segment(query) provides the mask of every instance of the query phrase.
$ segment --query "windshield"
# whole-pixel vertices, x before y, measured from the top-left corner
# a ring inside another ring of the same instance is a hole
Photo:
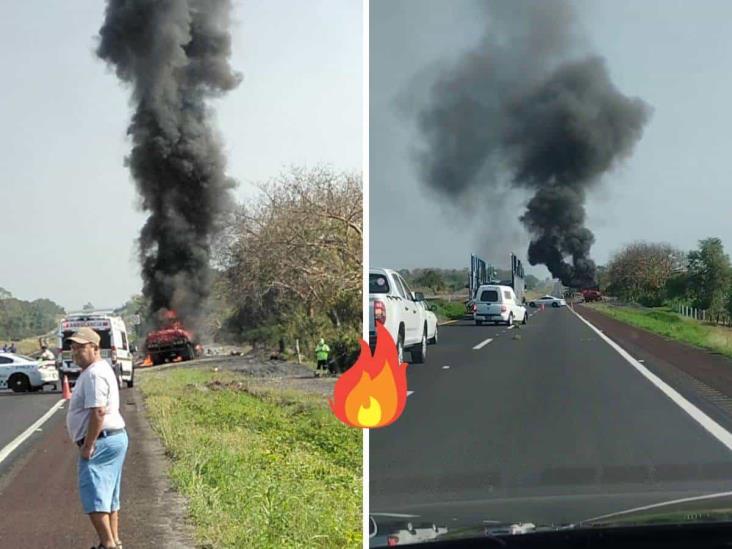
[[[714,57],[713,67],[725,67],[732,56],[732,32],[711,23],[723,15],[716,3],[663,3],[663,19],[680,33],[672,37],[657,24],[659,2],[621,0],[610,8],[599,2],[475,2],[471,0],[398,2],[375,0],[370,3],[370,94],[369,257],[395,272],[435,304],[436,330],[415,307],[390,301],[384,324],[407,366],[404,393],[362,394],[358,411],[386,424],[369,429],[369,510],[376,524],[375,540],[392,534],[402,544],[454,536],[475,525],[485,535],[516,535],[542,528],[595,528],[626,524],[681,524],[729,519],[729,498],[709,497],[732,488],[732,232],[728,210],[732,200],[724,123],[715,129],[708,122],[730,118],[732,85],[695,71],[693,87],[678,67]],[[401,415],[389,423],[382,417],[398,406],[404,403]],[[653,92],[665,74],[664,95]],[[609,29],[627,29],[620,41]]]

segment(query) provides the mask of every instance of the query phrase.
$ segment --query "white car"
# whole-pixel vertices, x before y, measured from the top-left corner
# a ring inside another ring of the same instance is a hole
[[[526,307],[518,303],[514,290],[510,286],[498,285],[481,285],[476,293],[475,302],[473,308],[473,317],[476,325],[481,325],[485,322],[500,323],[504,323],[508,326],[513,325],[515,321],[526,325],[528,318]]]
[[[556,308],[566,306],[566,300],[562,298],[555,297],[550,295],[545,295],[540,298],[529,302],[529,306],[534,307],[541,307],[541,305],[547,306],[551,306]]]
[[[427,332],[428,344],[436,344],[438,340],[438,321],[437,317],[433,311],[433,306],[426,301],[420,301],[419,304],[423,307],[427,328]]]
[[[15,353],[0,352],[0,389],[5,388],[11,389],[15,392],[39,391],[44,385],[51,385],[58,386],[59,378],[54,361],[38,361],[26,356]]]

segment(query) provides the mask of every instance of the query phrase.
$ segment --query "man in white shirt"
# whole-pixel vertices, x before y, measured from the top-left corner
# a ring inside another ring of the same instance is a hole
[[[78,464],[79,490],[84,512],[89,515],[100,541],[99,549],[109,549],[121,546],[118,532],[120,504],[119,500],[122,471],[128,443],[125,423],[119,411],[119,394],[117,381],[110,365],[102,359],[99,350],[100,336],[90,328],[83,326],[70,337],[73,360],[82,370],[74,388],[67,413],[67,429],[71,438],[79,446],[80,456]]]

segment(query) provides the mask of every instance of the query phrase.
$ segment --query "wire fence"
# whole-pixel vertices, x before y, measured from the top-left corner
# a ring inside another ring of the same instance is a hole
[[[694,319],[702,322],[706,322],[718,325],[728,326],[732,326],[732,320],[728,312],[721,312],[714,315],[710,314],[707,310],[696,308],[686,305],[678,304],[675,311],[685,317]]]

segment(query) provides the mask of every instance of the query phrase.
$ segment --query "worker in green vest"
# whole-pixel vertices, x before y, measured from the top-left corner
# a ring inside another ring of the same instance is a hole
[[[323,338],[320,338],[319,342],[315,350],[317,365],[315,375],[317,377],[319,376],[319,372],[322,367],[324,374],[327,370],[327,367],[330,350],[329,346],[325,342]]]

